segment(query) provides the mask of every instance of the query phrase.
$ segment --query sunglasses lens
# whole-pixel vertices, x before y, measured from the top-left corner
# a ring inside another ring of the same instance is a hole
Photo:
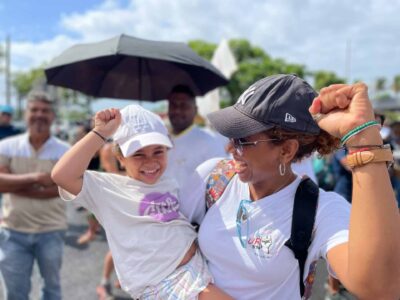
[[[231,141],[237,153],[237,154],[242,155],[242,146],[239,139],[231,139]]]

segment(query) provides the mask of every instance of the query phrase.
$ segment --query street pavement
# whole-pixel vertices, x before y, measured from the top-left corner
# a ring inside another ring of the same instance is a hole
[[[77,211],[75,207],[71,202],[67,202],[67,211],[69,227],[66,235],[64,252],[63,265],[61,273],[63,299],[74,300],[97,300],[96,288],[101,278],[104,255],[105,255],[108,249],[106,240],[103,232],[97,235],[96,239],[87,245],[77,245],[76,240],[87,228],[87,223],[86,221],[87,211]],[[324,286],[327,274],[325,265],[322,260],[318,265],[317,270],[316,280],[311,300],[325,300],[325,295]],[[32,288],[30,300],[39,300],[41,283],[39,277],[37,268],[35,267],[34,274],[32,280]],[[131,298],[120,290],[114,288],[114,300],[127,300]],[[4,300],[2,287],[0,283],[0,300]],[[116,279],[114,274],[112,282]],[[350,297],[342,299],[354,299]]]

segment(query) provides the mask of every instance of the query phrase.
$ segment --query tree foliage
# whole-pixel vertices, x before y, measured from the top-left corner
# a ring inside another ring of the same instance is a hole
[[[33,69],[27,72],[19,72],[13,75],[14,79],[12,80],[12,84],[16,91],[17,91],[18,97],[18,98],[22,98],[28,94],[32,89],[37,82],[44,79],[44,73],[43,69],[39,68],[41,69]]]
[[[393,80],[392,87],[392,89],[396,95],[400,93],[400,75],[396,75]]]
[[[214,52],[217,46],[216,44],[208,43],[204,41],[200,40],[191,40],[193,41],[189,41],[188,45],[199,55],[205,59],[209,61],[211,60]]]
[[[375,84],[375,88],[376,92],[381,92],[385,90],[386,86],[386,78],[382,77],[378,77],[380,78],[377,78]]]
[[[345,79],[338,77],[335,73],[331,72],[323,71],[315,71],[317,72],[313,72],[314,80],[314,87],[318,92],[321,88],[329,86],[330,84],[345,83]]]
[[[228,42],[238,65],[238,69],[232,76],[229,83],[226,87],[230,99],[223,99],[223,103],[230,104],[236,100],[244,90],[248,88],[254,82],[266,76],[281,73],[294,73],[301,77],[304,77],[306,71],[304,65],[287,63],[282,59],[273,59],[259,47],[251,45],[250,42],[244,39],[233,39]],[[210,60],[217,45],[197,40],[189,43],[193,50],[203,57]]]

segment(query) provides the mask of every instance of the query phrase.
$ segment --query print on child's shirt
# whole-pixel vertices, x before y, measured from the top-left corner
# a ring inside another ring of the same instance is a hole
[[[142,200],[140,201],[139,212],[141,216],[150,216],[159,221],[163,222],[167,222],[179,218],[179,203],[177,197],[168,192],[164,193],[153,192],[148,194],[144,196]]]

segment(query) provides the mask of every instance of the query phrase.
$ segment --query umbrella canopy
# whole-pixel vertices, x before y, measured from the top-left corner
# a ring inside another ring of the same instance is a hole
[[[64,87],[79,91],[91,96],[112,98],[145,100],[154,101],[166,99],[172,88],[176,85],[182,84],[190,87],[196,95],[203,95],[207,92],[219,86],[226,85],[228,82],[224,75],[210,63],[199,56],[184,43],[152,41],[137,38],[125,35],[120,35],[111,39],[95,43],[76,45],[66,50],[57,57],[51,61],[45,72],[48,84]]]

